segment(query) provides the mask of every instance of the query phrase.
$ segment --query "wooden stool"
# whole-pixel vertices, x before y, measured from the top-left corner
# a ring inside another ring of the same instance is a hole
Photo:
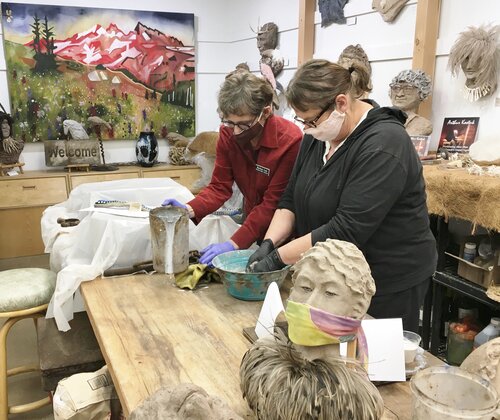
[[[0,420],[7,420],[8,414],[21,413],[34,410],[50,403],[49,397],[30,403],[8,407],[7,377],[13,375],[40,370],[36,365],[16,367],[7,371],[7,351],[6,344],[8,332],[15,323],[26,318],[33,318],[36,324],[36,319],[43,316],[54,291],[56,283],[56,274],[48,270],[37,268],[7,270],[0,272],[0,318],[7,318],[4,324],[0,329]]]

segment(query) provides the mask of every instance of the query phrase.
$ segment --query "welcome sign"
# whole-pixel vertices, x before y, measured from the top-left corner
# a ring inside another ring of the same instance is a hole
[[[75,164],[100,164],[99,142],[96,140],[50,140],[44,142],[45,158],[46,166],[52,167],[57,166],[63,166]]]

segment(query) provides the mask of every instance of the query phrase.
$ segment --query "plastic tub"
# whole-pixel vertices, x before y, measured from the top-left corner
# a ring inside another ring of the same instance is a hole
[[[214,258],[212,262],[220,276],[230,295],[241,300],[254,301],[264,300],[268,287],[272,282],[276,282],[280,286],[289,271],[289,266],[277,271],[258,273],[246,273],[246,267],[247,261],[254,251],[252,250],[237,250],[218,255]]]
[[[490,420],[498,411],[498,395],[496,389],[486,380],[477,375],[466,372],[457,367],[447,366],[440,366],[425,369],[418,372],[412,377],[410,384],[413,400],[412,419],[419,420],[476,419]]]

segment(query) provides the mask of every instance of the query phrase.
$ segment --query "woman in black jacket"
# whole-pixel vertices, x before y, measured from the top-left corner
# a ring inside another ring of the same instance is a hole
[[[349,241],[362,250],[370,266],[377,288],[368,313],[377,318],[402,317],[404,329],[418,331],[418,313],[435,268],[437,256],[434,238],[429,227],[425,189],[421,163],[404,127],[406,115],[398,108],[378,107],[373,101],[355,99],[352,73],[357,72],[359,85],[368,84],[369,78],[364,68],[354,65],[347,69],[326,60],[311,60],[298,69],[287,89],[287,98],[297,115],[296,120],[303,124],[305,133],[299,154],[291,177],[260,248],[252,256],[248,263],[255,272],[271,271],[296,262],[302,253],[318,242],[329,238]]]

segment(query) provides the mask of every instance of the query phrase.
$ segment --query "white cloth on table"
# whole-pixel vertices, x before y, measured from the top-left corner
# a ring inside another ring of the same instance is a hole
[[[152,259],[152,252],[150,236],[149,217],[133,217],[123,216],[128,212],[118,210],[113,213],[81,210],[91,207],[98,200],[114,200],[136,202],[152,207],[160,206],[163,200],[168,197],[184,202],[193,198],[192,192],[169,178],[143,178],[83,184],[73,189],[68,200],[46,209],[41,219],[42,233],[46,252],[50,252],[51,270],[58,272],[56,288],[47,311],[47,318],[54,318],[60,331],[70,330],[69,321],[73,319],[73,313],[85,310],[79,290],[80,282],[91,280],[100,275],[109,268],[123,268]],[[190,249],[201,249],[211,243],[227,241],[239,226],[228,216],[207,216],[199,225],[189,222]],[[57,222],[57,217],[70,218],[77,218],[81,220],[77,226],[63,229]]]

